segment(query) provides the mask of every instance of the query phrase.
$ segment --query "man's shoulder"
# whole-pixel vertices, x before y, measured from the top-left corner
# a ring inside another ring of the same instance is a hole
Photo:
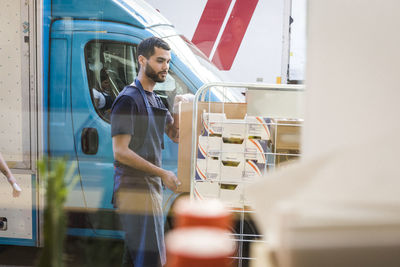
[[[124,106],[129,105],[133,106],[139,111],[143,109],[144,109],[144,102],[142,97],[139,91],[136,87],[129,85],[122,90],[116,99],[113,104],[113,108],[117,106]]]
[[[140,92],[139,91],[135,86],[129,85],[127,86],[125,86],[118,96],[118,98],[122,98],[131,99],[131,101],[135,102],[139,99],[138,96],[140,96]]]

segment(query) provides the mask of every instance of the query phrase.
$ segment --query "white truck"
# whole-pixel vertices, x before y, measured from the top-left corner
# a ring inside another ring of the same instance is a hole
[[[0,205],[3,226],[0,230],[0,243],[7,244],[36,245],[38,240],[39,230],[38,223],[39,196],[37,189],[40,185],[36,169],[36,161],[39,156],[39,147],[43,147],[42,140],[43,132],[41,114],[38,107],[42,105],[41,96],[41,91],[37,89],[38,78],[36,57],[38,56],[36,46],[36,38],[40,38],[34,29],[36,23],[34,14],[35,10],[34,5],[28,5],[28,1],[10,1],[2,1],[2,8],[0,12],[0,31],[3,37],[0,42],[0,124],[2,125],[0,133],[0,150],[6,160],[22,190],[22,194],[17,198],[12,198],[11,189],[6,180],[1,177],[0,186],[1,201]]]
[[[306,0],[206,0],[190,1],[172,0],[168,1],[158,0],[146,0],[169,19],[184,36],[192,41],[220,70],[230,81],[250,83],[261,82],[270,84],[281,83],[301,83],[304,79],[306,48]],[[178,16],[176,10],[180,11]]]

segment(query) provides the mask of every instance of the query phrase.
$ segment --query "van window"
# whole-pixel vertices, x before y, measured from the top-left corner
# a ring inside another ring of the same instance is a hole
[[[136,52],[137,46],[132,44],[112,42],[114,41],[95,40],[88,43],[85,48],[86,65],[89,89],[95,109],[103,119],[109,122],[111,105],[122,89],[127,85],[132,83],[137,75],[138,65],[136,58]]]
[[[109,123],[110,117],[111,105],[122,89],[127,85],[133,83],[137,75],[138,69],[137,54],[137,45],[103,40],[96,40],[88,43],[85,48],[85,52],[89,90],[91,95],[93,104],[100,117]],[[186,94],[191,92],[187,85],[170,69],[165,82],[156,84],[154,91],[160,97],[167,108],[172,112],[174,101],[176,95]]]
[[[162,100],[165,106],[172,112],[172,109],[174,104],[174,100],[176,95],[181,95],[185,94],[192,93],[186,84],[176,75],[174,71],[170,69],[165,82],[161,83],[157,83],[154,89],[154,91]]]

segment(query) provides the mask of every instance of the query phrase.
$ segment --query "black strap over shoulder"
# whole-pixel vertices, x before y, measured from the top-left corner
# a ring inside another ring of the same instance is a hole
[[[133,85],[128,85],[123,89],[114,102],[113,105],[114,106],[122,96],[127,96],[132,98],[136,104],[138,111],[137,111],[133,138],[132,138],[129,146],[133,151],[137,151],[143,143],[144,138],[146,137],[148,125],[148,115],[146,107],[143,98],[140,93],[138,88]]]

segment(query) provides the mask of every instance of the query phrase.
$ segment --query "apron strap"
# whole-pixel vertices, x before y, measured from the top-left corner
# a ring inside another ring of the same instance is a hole
[[[144,91],[145,91],[143,87],[138,79],[135,79],[135,86],[138,88],[141,95],[144,101],[146,108],[147,109],[151,108],[150,104],[149,103],[148,99]]]

